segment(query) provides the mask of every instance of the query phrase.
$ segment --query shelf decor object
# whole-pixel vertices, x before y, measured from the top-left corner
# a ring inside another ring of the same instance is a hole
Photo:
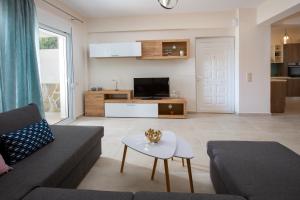
[[[168,9],[172,9],[177,5],[178,1],[179,0],[158,0],[158,1],[163,8]]]
[[[150,128],[150,130],[149,128],[146,132],[145,130],[145,135],[146,137],[150,143],[158,143],[160,141],[162,134],[163,133],[159,130],[155,130]]]

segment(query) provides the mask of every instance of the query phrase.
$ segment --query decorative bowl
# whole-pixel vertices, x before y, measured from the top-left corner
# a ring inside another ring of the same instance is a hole
[[[145,135],[149,142],[154,143],[158,143],[160,141],[162,134],[160,130],[148,129],[149,130],[145,131]]]

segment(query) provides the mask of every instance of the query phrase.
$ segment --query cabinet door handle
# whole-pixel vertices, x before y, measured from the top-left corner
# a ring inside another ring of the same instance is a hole
[[[113,57],[119,57],[119,55],[113,54],[115,55],[110,55]]]

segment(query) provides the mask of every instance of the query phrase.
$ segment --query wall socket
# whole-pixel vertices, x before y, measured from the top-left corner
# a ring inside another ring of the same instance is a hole
[[[249,82],[252,82],[253,80],[253,74],[251,72],[247,72],[246,76],[246,80]]]

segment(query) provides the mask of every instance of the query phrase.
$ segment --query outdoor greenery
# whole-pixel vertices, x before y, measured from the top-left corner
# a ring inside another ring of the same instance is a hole
[[[58,49],[58,41],[57,37],[42,37],[39,42],[40,44],[40,49]]]

